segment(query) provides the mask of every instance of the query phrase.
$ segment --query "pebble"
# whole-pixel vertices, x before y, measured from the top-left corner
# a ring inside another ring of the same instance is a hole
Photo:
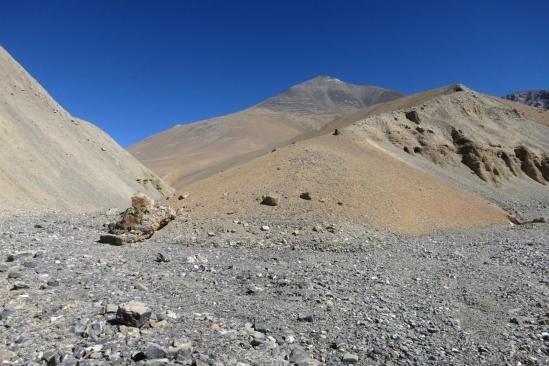
[[[299,320],[297,321],[308,322],[313,322],[313,315],[310,313],[301,313],[303,314],[299,314],[297,318]]]

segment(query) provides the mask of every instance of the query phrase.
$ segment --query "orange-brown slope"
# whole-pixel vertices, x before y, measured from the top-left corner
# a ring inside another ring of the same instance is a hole
[[[400,233],[417,234],[439,229],[473,227],[508,222],[507,213],[494,205],[455,186],[431,174],[414,167],[365,140],[360,136],[350,132],[342,136],[325,135],[291,145],[188,186],[189,197],[182,201],[194,217],[206,217],[232,215],[236,217],[259,217],[283,219],[300,218],[331,222],[345,219]],[[283,197],[278,207],[262,206],[258,200],[263,194],[271,191],[280,193]],[[304,200],[299,197],[304,191],[311,192],[312,200]]]

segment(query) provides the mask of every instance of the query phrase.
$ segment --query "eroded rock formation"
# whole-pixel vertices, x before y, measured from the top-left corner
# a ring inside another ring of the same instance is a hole
[[[154,200],[141,193],[132,197],[132,206],[121,213],[118,220],[108,225],[109,235],[101,235],[100,242],[116,245],[122,245],[137,242],[141,242],[148,239],[157,231],[164,227],[176,217],[176,212],[173,208],[166,206],[155,206]]]

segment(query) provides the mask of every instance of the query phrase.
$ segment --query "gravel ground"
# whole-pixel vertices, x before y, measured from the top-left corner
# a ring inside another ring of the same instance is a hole
[[[233,220],[197,221],[178,219],[146,243],[119,247],[96,243],[111,215],[51,215],[0,219],[0,363],[20,365],[42,364],[55,365],[169,364],[204,365],[346,365],[549,365],[549,225],[543,223],[431,234],[419,237],[398,236],[347,223],[333,224],[306,222],[265,222]],[[134,300],[143,303],[152,313],[138,314],[145,323],[141,328],[125,325],[117,317],[118,306]]]

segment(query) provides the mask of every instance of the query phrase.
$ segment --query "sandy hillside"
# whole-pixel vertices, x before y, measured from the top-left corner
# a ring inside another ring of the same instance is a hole
[[[549,138],[542,120],[533,121],[528,117],[531,110],[518,109],[504,100],[475,92],[461,85],[453,85],[377,105],[329,124],[322,130],[306,133],[297,138],[296,142],[245,164],[187,186],[189,197],[177,203],[187,206],[192,215],[230,215],[246,217],[256,211],[266,217],[289,218],[311,218],[316,220],[333,221],[343,218],[398,232],[419,233],[442,228],[470,227],[507,221],[507,214],[493,203],[506,208],[519,202],[535,207],[539,205],[541,215],[547,214],[542,207],[547,207],[549,168],[548,162]],[[278,192],[283,198],[279,207],[261,206],[257,200],[268,191]],[[313,200],[307,201],[299,197],[302,192],[310,192]],[[336,127],[341,132],[337,137],[332,134]]]
[[[129,151],[171,185],[178,189],[185,189],[187,184],[261,155],[280,145],[284,145],[297,136],[310,131],[315,131],[332,121],[354,113],[371,105],[401,97],[400,93],[380,88],[348,84],[331,77],[321,76],[295,86],[276,96],[249,109],[229,115],[187,125],[180,125],[144,140],[128,149]]]
[[[91,211],[101,208],[126,205],[134,191],[144,191],[153,196],[160,197],[160,191],[168,189],[160,179],[140,163],[106,134],[92,124],[73,117],[51,98],[47,93],[4,49],[0,48],[0,196],[2,211],[19,211],[31,209],[67,209],[77,211]]]
[[[412,234],[427,232],[436,229],[479,226],[488,224],[508,222],[506,213],[494,205],[413,166],[353,134],[339,136],[326,135],[290,145],[247,163],[188,186],[189,198],[178,202],[186,206],[193,218],[199,217],[226,216],[238,218],[257,216],[266,218],[287,219],[304,218],[326,223],[337,222],[341,219],[370,224],[378,228]],[[259,199],[268,192],[281,194],[280,206],[273,207],[260,204]],[[310,192],[311,200],[301,199],[300,194]]]

